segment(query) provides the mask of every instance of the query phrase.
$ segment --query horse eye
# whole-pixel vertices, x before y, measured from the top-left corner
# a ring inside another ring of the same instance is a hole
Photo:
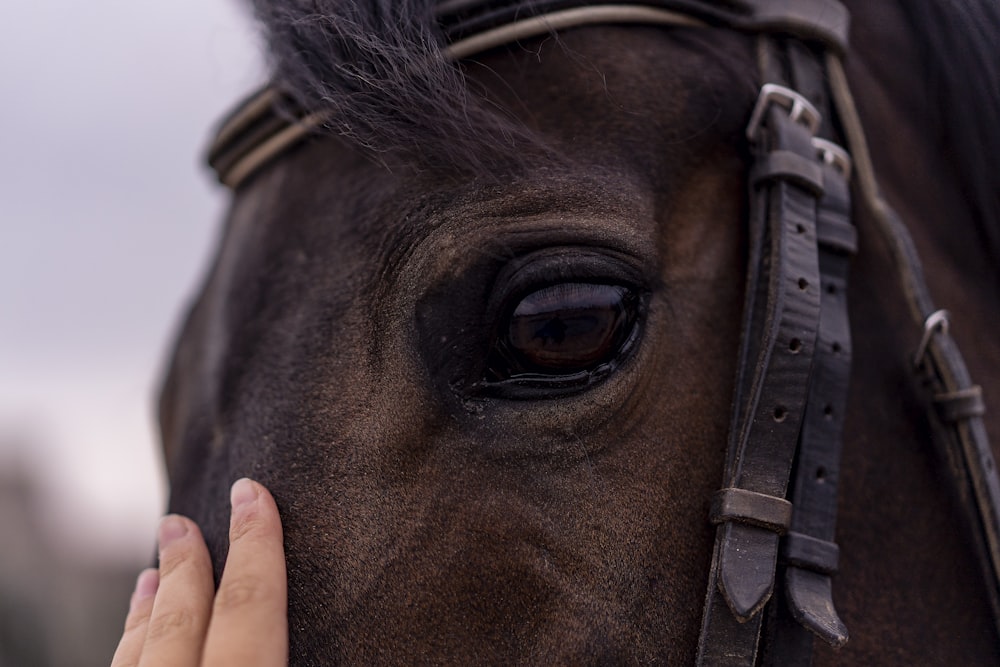
[[[615,358],[629,340],[637,319],[639,298],[633,289],[619,285],[578,283],[561,283],[530,293],[521,300],[502,324],[487,379],[498,380],[530,376],[567,376],[597,369]]]

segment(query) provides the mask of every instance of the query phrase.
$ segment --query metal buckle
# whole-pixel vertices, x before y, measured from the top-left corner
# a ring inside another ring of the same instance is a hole
[[[928,316],[925,321],[923,334],[920,343],[914,356],[913,364],[916,369],[920,369],[923,365],[923,361],[932,337],[939,332],[947,335],[949,328],[949,312],[946,310],[938,310]]]
[[[845,180],[849,180],[852,172],[852,161],[850,155],[842,146],[827,140],[817,137],[813,137],[812,144],[817,150],[819,156],[825,164],[830,165],[839,170]]]
[[[821,114],[803,95],[789,88],[775,84],[764,84],[761,89],[756,103],[746,130],[746,135],[749,141],[756,142],[763,119],[765,113],[772,103],[776,104],[789,111],[789,117],[794,122],[800,123],[809,128],[813,135],[817,132],[821,123]]]

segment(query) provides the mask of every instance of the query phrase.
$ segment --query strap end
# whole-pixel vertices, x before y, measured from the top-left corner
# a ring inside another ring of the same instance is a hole
[[[840,618],[833,604],[831,578],[825,574],[803,570],[797,567],[789,566],[786,571],[785,581],[788,604],[793,618],[805,628],[837,650],[845,645],[850,637],[847,628]]]
[[[730,610],[740,623],[744,623],[756,616],[771,598],[774,587],[774,577],[778,545],[778,534],[762,528],[745,524],[729,523],[722,527],[724,534],[720,552],[718,587]]]

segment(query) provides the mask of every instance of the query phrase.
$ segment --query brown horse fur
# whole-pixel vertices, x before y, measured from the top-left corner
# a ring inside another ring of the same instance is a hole
[[[226,556],[227,486],[249,474],[272,489],[283,515],[289,573],[291,664],[690,664],[694,658],[713,532],[706,519],[710,495],[720,485],[742,303],[747,152],[741,133],[758,88],[753,39],[730,31],[596,26],[497,50],[462,65],[476,98],[470,128],[524,126],[479,161],[460,161],[436,136],[423,159],[413,152],[420,109],[393,111],[416,124],[390,129],[380,144],[375,123],[308,143],[258,175],[237,194],[215,264],[182,332],[162,396],[160,421],[171,484],[171,510],[195,517],[209,541],[218,572]],[[999,647],[977,569],[927,433],[906,363],[921,334],[909,326],[887,253],[863,215],[850,295],[856,356],[841,478],[838,538],[843,554],[834,596],[853,638],[839,653],[821,647],[818,664],[997,664]],[[937,106],[927,99],[922,49],[898,7],[856,2],[849,71],[885,194],[911,226],[937,301],[952,310],[955,335],[991,405],[986,426],[999,443],[1000,347],[1000,271],[980,237],[982,213],[936,141]],[[497,324],[489,304],[504,294],[504,267],[556,247],[562,260],[548,263],[549,280],[616,278],[644,293],[640,341],[612,374],[586,391],[551,399],[511,400],[477,392]],[[456,131],[457,145],[490,151],[474,133]],[[544,149],[513,155],[508,146],[542,142]],[[490,164],[493,172],[473,177],[469,164]]]

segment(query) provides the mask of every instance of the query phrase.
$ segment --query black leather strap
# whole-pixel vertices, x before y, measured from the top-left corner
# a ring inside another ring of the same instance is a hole
[[[945,330],[931,338],[924,357],[917,366],[917,380],[922,383],[933,407],[929,410],[937,444],[948,466],[984,577],[985,590],[993,608],[995,625],[1000,634],[1000,479],[982,418],[985,409],[979,387],[973,384],[956,344]]]
[[[820,325],[808,406],[802,430],[791,497],[794,507],[791,530],[782,543],[784,603],[771,613],[765,665],[807,665],[811,663],[814,634],[837,648],[847,642],[848,630],[836,612],[832,596],[832,576],[837,570],[840,550],[835,543],[837,493],[842,443],[843,421],[850,375],[851,343],[847,304],[848,264],[853,247],[849,243],[850,198],[844,170],[828,163],[823,167],[826,191],[819,208],[820,228],[829,233],[820,237],[820,263],[823,285]]]
[[[816,232],[817,200],[823,188],[802,164],[818,162],[811,128],[793,118],[783,104],[769,104],[759,132],[752,126],[747,133],[759,137],[754,147],[757,180],[752,197],[744,335],[734,403],[724,497],[754,498],[753,519],[726,519],[718,526],[697,662],[702,665],[745,665],[754,663],[763,615],[761,610],[773,593],[781,521],[761,520],[783,504],[805,407],[819,321],[820,287]],[[757,496],[770,497],[766,503]]]
[[[985,589],[992,605],[995,625],[1000,634],[1000,478],[986,431],[981,416],[971,413],[955,421],[938,419],[934,406],[934,396],[949,396],[975,388],[958,347],[945,329],[935,329],[933,335],[927,337],[926,324],[938,312],[933,304],[915,247],[907,229],[896,213],[879,192],[864,133],[842,65],[838,58],[829,56],[827,68],[837,112],[856,163],[861,203],[872,213],[875,229],[890,248],[898,282],[916,328],[920,333],[915,377],[928,397],[928,409],[936,436],[935,441],[947,461],[984,577]]]
[[[973,383],[963,358],[946,327],[930,326],[941,312],[934,306],[913,241],[905,225],[879,191],[866,140],[839,54],[834,47],[826,56],[826,70],[834,106],[850,150],[857,163],[859,199],[872,215],[875,229],[890,248],[898,281],[910,314],[921,334],[914,365],[916,378],[927,396],[928,412],[935,434],[935,441],[948,466],[981,567],[997,630],[1000,634],[1000,475],[982,419],[985,407],[980,388]]]

